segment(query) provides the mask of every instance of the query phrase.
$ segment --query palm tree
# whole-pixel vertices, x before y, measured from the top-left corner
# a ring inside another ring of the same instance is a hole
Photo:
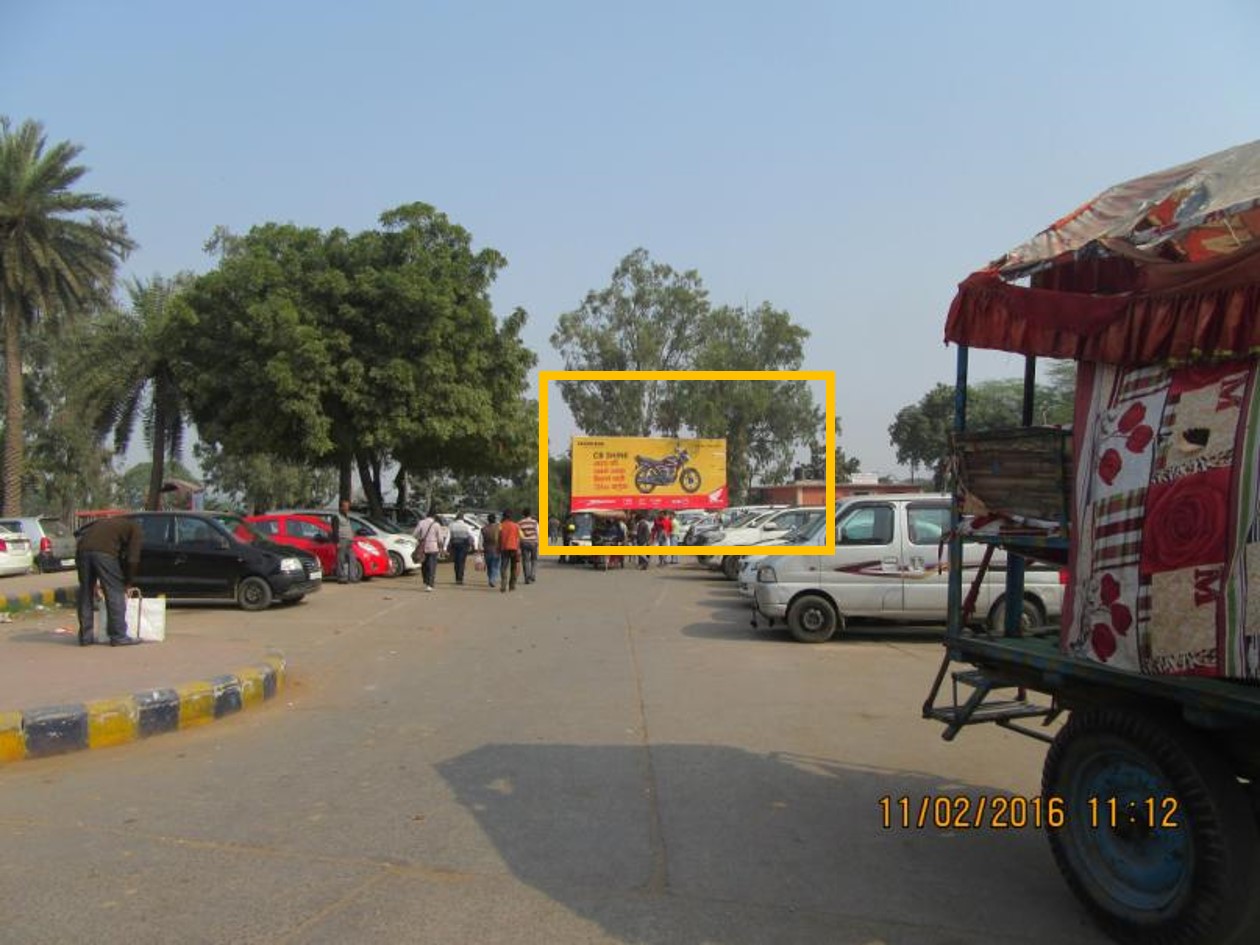
[[[7,117],[0,116],[0,320],[3,330],[6,402],[3,466],[3,513],[7,516],[21,514],[21,486],[24,461],[22,346],[23,334],[41,319],[67,319],[104,298],[111,285],[116,265],[133,246],[122,221],[114,215],[122,204],[113,198],[71,190],[88,169],[74,163],[83,148],[65,141],[48,148],[42,125],[29,119],[14,129]]]
[[[116,454],[125,453],[138,420],[153,458],[145,508],[158,509],[167,458],[174,462],[181,458],[185,436],[192,421],[181,379],[182,375],[178,340],[184,318],[191,314],[178,296],[190,277],[181,274],[173,279],[132,280],[127,286],[131,304],[130,312],[113,311],[104,315],[91,328],[80,351],[80,367],[77,383],[79,397],[98,437],[112,435]]]

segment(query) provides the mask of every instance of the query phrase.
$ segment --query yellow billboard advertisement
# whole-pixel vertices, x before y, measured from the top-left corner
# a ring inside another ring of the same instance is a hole
[[[728,503],[726,475],[726,443],[724,439],[655,438],[641,437],[573,437],[572,445],[571,511],[724,508]]]

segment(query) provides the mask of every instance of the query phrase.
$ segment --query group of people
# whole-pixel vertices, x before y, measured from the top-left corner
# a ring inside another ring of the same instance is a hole
[[[672,546],[676,544],[674,517],[667,511],[652,512],[637,512],[629,521],[619,518],[606,518],[598,525],[593,537],[596,545],[640,546]],[[678,557],[661,553],[658,557],[658,567],[678,563]],[[611,556],[602,566],[607,567],[625,567],[625,557]],[[640,570],[646,570],[649,566],[649,555],[637,555],[637,565]]]
[[[500,516],[490,513],[484,526],[479,527],[461,511],[448,527],[443,523],[436,508],[431,508],[428,513],[416,526],[412,533],[418,540],[416,554],[422,556],[421,567],[425,590],[431,593],[435,587],[437,562],[441,554],[449,552],[454,568],[455,584],[464,585],[468,559],[480,555],[490,587],[498,586],[503,593],[516,590],[519,573],[526,584],[536,583],[539,537],[539,524],[529,508],[522,509],[518,515],[505,509]]]

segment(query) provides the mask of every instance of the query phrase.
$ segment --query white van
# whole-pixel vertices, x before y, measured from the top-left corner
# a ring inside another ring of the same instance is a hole
[[[770,623],[785,622],[793,637],[802,642],[824,642],[844,627],[846,618],[858,617],[902,620],[943,621],[947,618],[948,584],[948,548],[942,543],[950,524],[950,496],[937,494],[854,497],[838,507],[836,519],[836,553],[832,556],[771,556],[759,566],[754,591],[754,613]],[[1040,626],[1061,613],[1063,590],[1059,570],[1029,561],[1026,570],[1022,620],[1026,626]],[[974,611],[977,622],[985,622],[1000,633],[1004,621],[1005,557],[999,549],[991,560]],[[969,589],[985,549],[974,543],[964,544],[964,595]]]

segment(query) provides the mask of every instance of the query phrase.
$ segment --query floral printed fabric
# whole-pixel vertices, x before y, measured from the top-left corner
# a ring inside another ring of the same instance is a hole
[[[1257,522],[1257,480],[1260,415],[1255,359],[1173,368],[1082,364],[1077,405],[1078,465],[1074,487],[1073,580],[1065,609],[1063,645],[1071,655],[1142,673],[1260,679],[1260,529]]]

